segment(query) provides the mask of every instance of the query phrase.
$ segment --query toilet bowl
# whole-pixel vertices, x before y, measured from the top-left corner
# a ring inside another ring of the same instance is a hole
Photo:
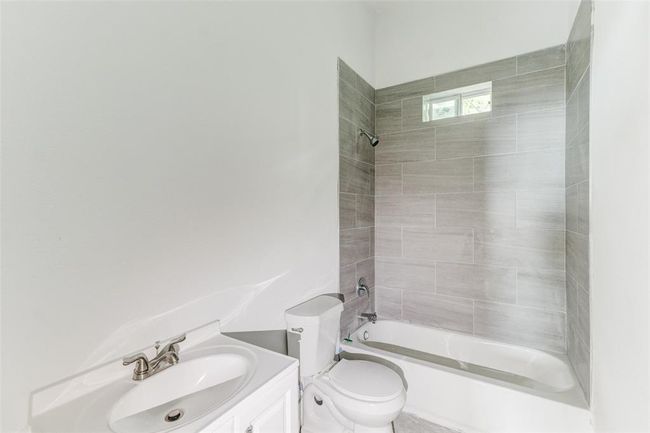
[[[392,423],[400,413],[406,401],[406,391],[401,378],[395,371],[381,364],[364,360],[342,360],[338,362],[333,361],[339,336],[340,313],[343,309],[340,299],[329,296],[319,296],[290,309],[285,314],[289,344],[289,354],[300,359],[300,378],[303,391],[301,400],[302,418],[301,433],[393,433]]]
[[[389,368],[375,362],[342,360],[327,372],[316,376],[305,387],[303,398],[303,433],[340,433],[344,432],[365,433],[392,433],[391,423],[399,415],[406,401],[406,393],[400,376]],[[324,431],[325,425],[330,427]]]

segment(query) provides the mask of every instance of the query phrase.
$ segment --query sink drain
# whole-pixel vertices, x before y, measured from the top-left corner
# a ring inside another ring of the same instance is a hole
[[[167,422],[173,422],[177,421],[184,415],[184,411],[181,409],[174,409],[167,413],[164,419]]]

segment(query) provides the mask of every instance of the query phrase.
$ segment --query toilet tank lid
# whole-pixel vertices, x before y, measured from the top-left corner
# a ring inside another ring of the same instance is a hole
[[[285,311],[286,316],[291,317],[291,316],[298,317],[312,317],[319,316],[331,310],[336,309],[342,312],[343,308],[341,301],[333,296],[321,295],[322,296],[315,297]]]

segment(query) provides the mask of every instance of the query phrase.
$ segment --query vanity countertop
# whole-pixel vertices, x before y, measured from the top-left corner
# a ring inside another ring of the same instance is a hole
[[[115,427],[111,428],[110,419],[117,401],[136,387],[165,374],[184,363],[214,354],[241,354],[251,361],[252,371],[246,378],[246,382],[232,395],[210,410],[208,414],[176,428],[174,432],[198,432],[261,388],[269,386],[291,374],[295,374],[298,367],[298,360],[217,333],[199,341],[188,332],[189,347],[181,347],[179,364],[172,366],[156,375],[142,381],[136,381],[132,379],[133,366],[125,367],[119,359],[60,382],[33,394],[32,399],[30,422],[31,432],[64,432],[69,433],[116,432]]]

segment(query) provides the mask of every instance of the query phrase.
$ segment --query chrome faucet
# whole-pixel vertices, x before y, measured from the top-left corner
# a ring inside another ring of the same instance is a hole
[[[361,319],[366,319],[373,323],[375,323],[377,320],[377,316],[376,312],[371,312],[373,313],[361,313],[359,317]]]
[[[123,358],[123,365],[126,366],[135,363],[135,367],[132,375],[133,380],[140,381],[145,379],[179,362],[179,344],[186,339],[186,335],[183,334],[173,338],[166,344],[161,349],[159,340],[154,344],[157,352],[156,356],[149,361],[147,355],[141,352]]]

